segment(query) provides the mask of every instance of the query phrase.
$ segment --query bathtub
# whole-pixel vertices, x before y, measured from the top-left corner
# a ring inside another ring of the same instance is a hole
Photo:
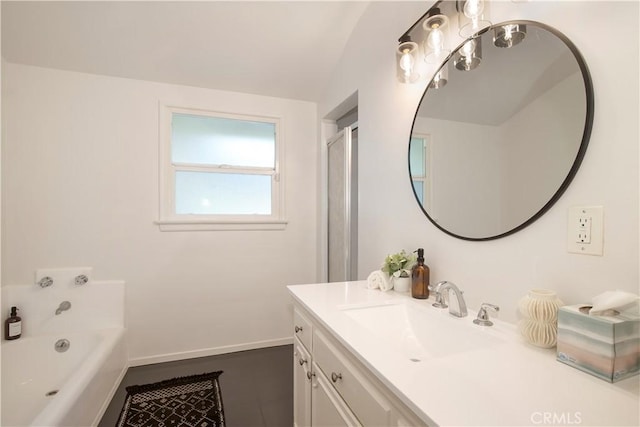
[[[124,327],[64,334],[23,337],[15,341],[2,341],[2,426],[92,426],[97,424],[126,371],[128,361],[124,337]],[[55,345],[59,339],[66,339],[71,343],[66,352],[56,352]]]

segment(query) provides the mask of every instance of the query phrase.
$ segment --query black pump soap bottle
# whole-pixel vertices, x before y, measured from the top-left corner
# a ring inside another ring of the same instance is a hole
[[[424,248],[420,248],[416,250],[418,254],[417,263],[412,269],[412,285],[411,292],[413,298],[422,299],[427,299],[429,296],[429,290],[430,270],[428,266],[424,264]]]
[[[14,340],[20,338],[22,330],[21,317],[17,316],[17,307],[11,307],[10,317],[6,319],[5,324],[5,340]]]

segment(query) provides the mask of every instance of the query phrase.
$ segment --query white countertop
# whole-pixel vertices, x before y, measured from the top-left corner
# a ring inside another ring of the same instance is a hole
[[[436,309],[431,306],[432,300],[414,300],[407,294],[367,289],[365,281],[322,284],[296,285],[287,287],[293,298],[305,308],[363,363],[402,401],[427,423],[445,426],[496,426],[553,425],[608,426],[624,425],[640,426],[640,377],[637,376],[612,384],[556,361],[555,349],[541,349],[526,343],[517,332],[514,325],[494,319],[493,327],[470,326],[478,328],[478,334],[486,334],[488,339],[499,337],[495,344],[471,350],[415,362],[345,314],[344,307],[399,302],[420,307],[446,317],[452,322],[472,322],[477,312],[469,309],[469,316],[461,319],[449,315],[447,309]]]

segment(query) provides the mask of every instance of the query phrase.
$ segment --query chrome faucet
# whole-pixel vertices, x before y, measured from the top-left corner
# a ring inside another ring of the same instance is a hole
[[[453,291],[456,297],[457,303],[457,309],[451,304],[451,300],[449,297],[449,313],[454,316],[459,317],[465,317],[468,315],[467,310],[466,303],[463,296],[463,292],[452,282],[446,281],[441,281],[435,286],[434,291],[436,295],[436,301],[433,305],[437,307],[445,308],[448,306],[443,301],[443,294],[445,291],[449,292],[447,295],[451,295],[449,291]]]
[[[57,309],[56,308],[55,314],[58,315],[62,313],[62,312],[70,309],[71,307],[71,303],[68,301],[63,301],[63,303],[62,301]]]

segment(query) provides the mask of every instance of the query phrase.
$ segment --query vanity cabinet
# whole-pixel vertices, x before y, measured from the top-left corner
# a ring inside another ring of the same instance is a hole
[[[343,345],[325,328],[300,306],[296,305],[294,312],[294,422],[295,427],[310,426],[394,426],[396,427],[425,425],[422,421],[394,395]]]

